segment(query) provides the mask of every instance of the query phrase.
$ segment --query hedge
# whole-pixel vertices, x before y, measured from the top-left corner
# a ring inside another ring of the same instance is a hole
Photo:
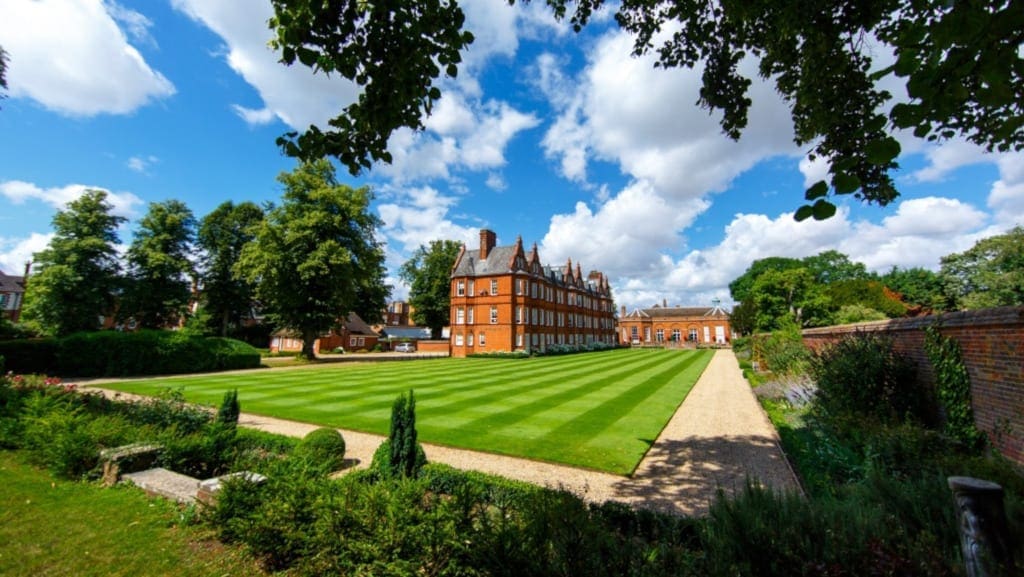
[[[178,332],[145,330],[129,333],[110,331],[79,333],[60,339],[43,339],[0,341],[0,355],[6,357],[7,369],[17,373],[85,377],[111,377],[208,372],[259,367],[260,353],[248,344],[231,339],[189,335]]]

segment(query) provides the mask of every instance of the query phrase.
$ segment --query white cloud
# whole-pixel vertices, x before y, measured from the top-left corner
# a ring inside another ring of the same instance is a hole
[[[648,181],[635,181],[603,204],[595,212],[584,202],[577,202],[574,213],[553,216],[547,233],[542,242],[542,259],[546,262],[557,263],[569,258],[590,266],[599,266],[608,275],[622,275],[659,274],[664,265],[660,253],[683,244],[679,232],[707,207],[706,201],[692,200],[687,206],[671,205],[655,191]]]
[[[0,194],[15,204],[21,204],[30,200],[40,201],[58,209],[63,209],[70,202],[78,198],[88,189],[107,191],[107,200],[112,206],[112,214],[130,218],[136,214],[135,207],[144,203],[140,198],[129,192],[115,193],[101,187],[78,184],[73,184],[62,187],[41,188],[34,184],[22,181],[14,180],[0,182]]]
[[[1003,226],[1007,228],[1019,225],[1024,225],[1024,153],[1001,154],[997,163],[1000,175],[1000,179],[993,184],[988,200],[988,205],[994,212],[994,219]]]
[[[910,177],[919,182],[937,182],[945,179],[947,175],[961,167],[995,160],[994,155],[986,153],[984,149],[972,143],[961,140],[950,140],[937,145],[926,146],[924,153],[929,163],[926,167],[913,173]]]
[[[397,191],[392,196],[392,202],[379,204],[378,210],[384,223],[382,231],[389,239],[395,241],[401,248],[389,246],[393,251],[409,253],[433,240],[452,240],[473,244],[479,232],[476,228],[457,225],[450,219],[449,210],[459,202],[455,197],[443,195],[430,186]]]
[[[616,163],[628,176],[649,181],[662,197],[679,199],[693,199],[726,188],[736,176],[770,156],[796,154],[788,110],[768,84],[755,80],[750,92],[754,103],[749,116],[749,124],[740,141],[735,142],[723,135],[716,116],[696,106],[700,81],[700,70],[654,68],[654,56],[632,57],[632,38],[625,33],[614,31],[605,35],[590,53],[588,65],[578,78],[569,80],[558,70],[559,60],[548,53],[539,57],[533,69],[534,83],[562,113],[546,134],[543,144],[548,157],[557,159],[566,178],[578,181],[586,179],[587,163],[595,159]]]
[[[69,116],[91,116],[104,113],[128,114],[156,99],[169,97],[176,92],[172,83],[159,72],[152,69],[134,46],[130,44],[115,18],[126,26],[135,38],[147,42],[150,21],[137,12],[95,0],[6,0],[0,7],[0,37],[10,57],[7,79],[11,98],[31,98],[49,109]]]
[[[29,237],[18,239],[0,237],[0,270],[9,275],[19,276],[23,274],[25,263],[33,260],[33,254],[45,249],[54,235],[50,233],[46,234],[32,233]]]
[[[227,46],[223,52],[228,65],[259,92],[263,107],[253,109],[236,103],[232,109],[249,124],[267,124],[275,117],[296,130],[305,130],[311,124],[326,127],[328,120],[339,114],[344,107],[354,102],[359,91],[353,83],[340,77],[329,77],[323,74],[316,74],[309,68],[300,64],[285,66],[279,63],[279,55],[268,47],[267,42],[273,37],[266,21],[274,14],[270,2],[237,2],[229,0],[171,0],[174,7],[218,34]]]
[[[158,158],[152,155],[147,156],[134,156],[129,158],[126,164],[131,170],[144,174],[147,174],[150,166],[160,161]]]

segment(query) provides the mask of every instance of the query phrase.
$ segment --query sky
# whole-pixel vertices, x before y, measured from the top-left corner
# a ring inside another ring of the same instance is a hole
[[[476,40],[464,54],[458,77],[441,82],[443,95],[422,132],[398,131],[388,144],[395,161],[354,178],[339,167],[340,182],[373,189],[395,300],[408,295],[396,272],[418,247],[440,238],[478,247],[481,227],[495,231],[500,245],[513,244],[520,235],[527,250],[536,242],[543,263],[559,265],[568,260],[609,276],[617,306],[733,304],[727,286],[756,259],[772,256],[800,258],[835,248],[874,271],[914,267],[937,270],[942,256],[970,248],[976,241],[1024,223],[1024,154],[988,154],[959,139],[932,145],[900,133],[903,150],[895,180],[902,196],[885,208],[842,198],[837,216],[822,222],[792,220],[806,188],[826,175],[826,164],[806,161],[807,146],[794,145],[788,107],[766,81],[754,80],[749,125],[738,143],[721,134],[717,116],[696,106],[700,71],[654,69],[653,58],[632,56],[632,41],[605,12],[580,34],[552,18],[542,1],[511,7],[501,0],[466,0],[461,4]],[[270,0],[124,0],[4,0],[0,5],[0,45],[9,53],[7,98],[0,101],[0,270],[15,275],[51,239],[53,214],[87,189],[107,190],[115,212],[130,219],[119,232],[125,246],[150,202],[183,200],[200,219],[224,201],[278,202],[283,189],[275,178],[297,166],[274,145],[277,136],[315,124],[322,126],[359,94],[347,80],[280,64],[269,42]]]

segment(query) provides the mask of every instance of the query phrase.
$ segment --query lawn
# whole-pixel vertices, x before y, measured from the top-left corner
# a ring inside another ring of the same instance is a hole
[[[586,467],[618,474],[630,475],[709,362],[714,352],[640,349],[525,359],[449,358],[398,362],[325,364],[293,369],[266,369],[247,373],[219,374],[111,383],[103,387],[153,396],[168,388],[181,390],[189,401],[217,406],[226,391],[237,388],[242,411],[347,429],[383,434],[388,433],[391,405],[398,394],[415,389],[419,437],[421,441]]]
[[[23,464],[14,453],[0,451],[0,549],[0,576],[129,576],[136,577],[178,575],[210,576],[262,574],[253,560],[236,547],[225,546],[214,540],[208,529],[181,526],[184,513],[169,501],[147,498],[141,490],[124,486],[108,490],[97,485],[54,479],[48,473]]]

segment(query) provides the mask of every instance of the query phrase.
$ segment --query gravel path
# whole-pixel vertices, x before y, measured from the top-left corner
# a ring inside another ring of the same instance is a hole
[[[747,478],[755,479],[778,490],[799,490],[799,486],[778,444],[778,437],[742,375],[732,350],[718,350],[709,365],[632,476],[628,477],[523,459],[423,443],[428,461],[441,462],[463,469],[471,469],[546,486],[565,488],[590,501],[599,502],[614,500],[661,511],[697,516],[705,514],[718,489],[730,492],[743,487]],[[291,436],[303,436],[318,426],[257,415],[242,413],[239,425]],[[383,437],[354,431],[342,430],[347,444],[346,457],[357,460],[360,467],[366,467]],[[101,388],[100,382],[86,386]]]

